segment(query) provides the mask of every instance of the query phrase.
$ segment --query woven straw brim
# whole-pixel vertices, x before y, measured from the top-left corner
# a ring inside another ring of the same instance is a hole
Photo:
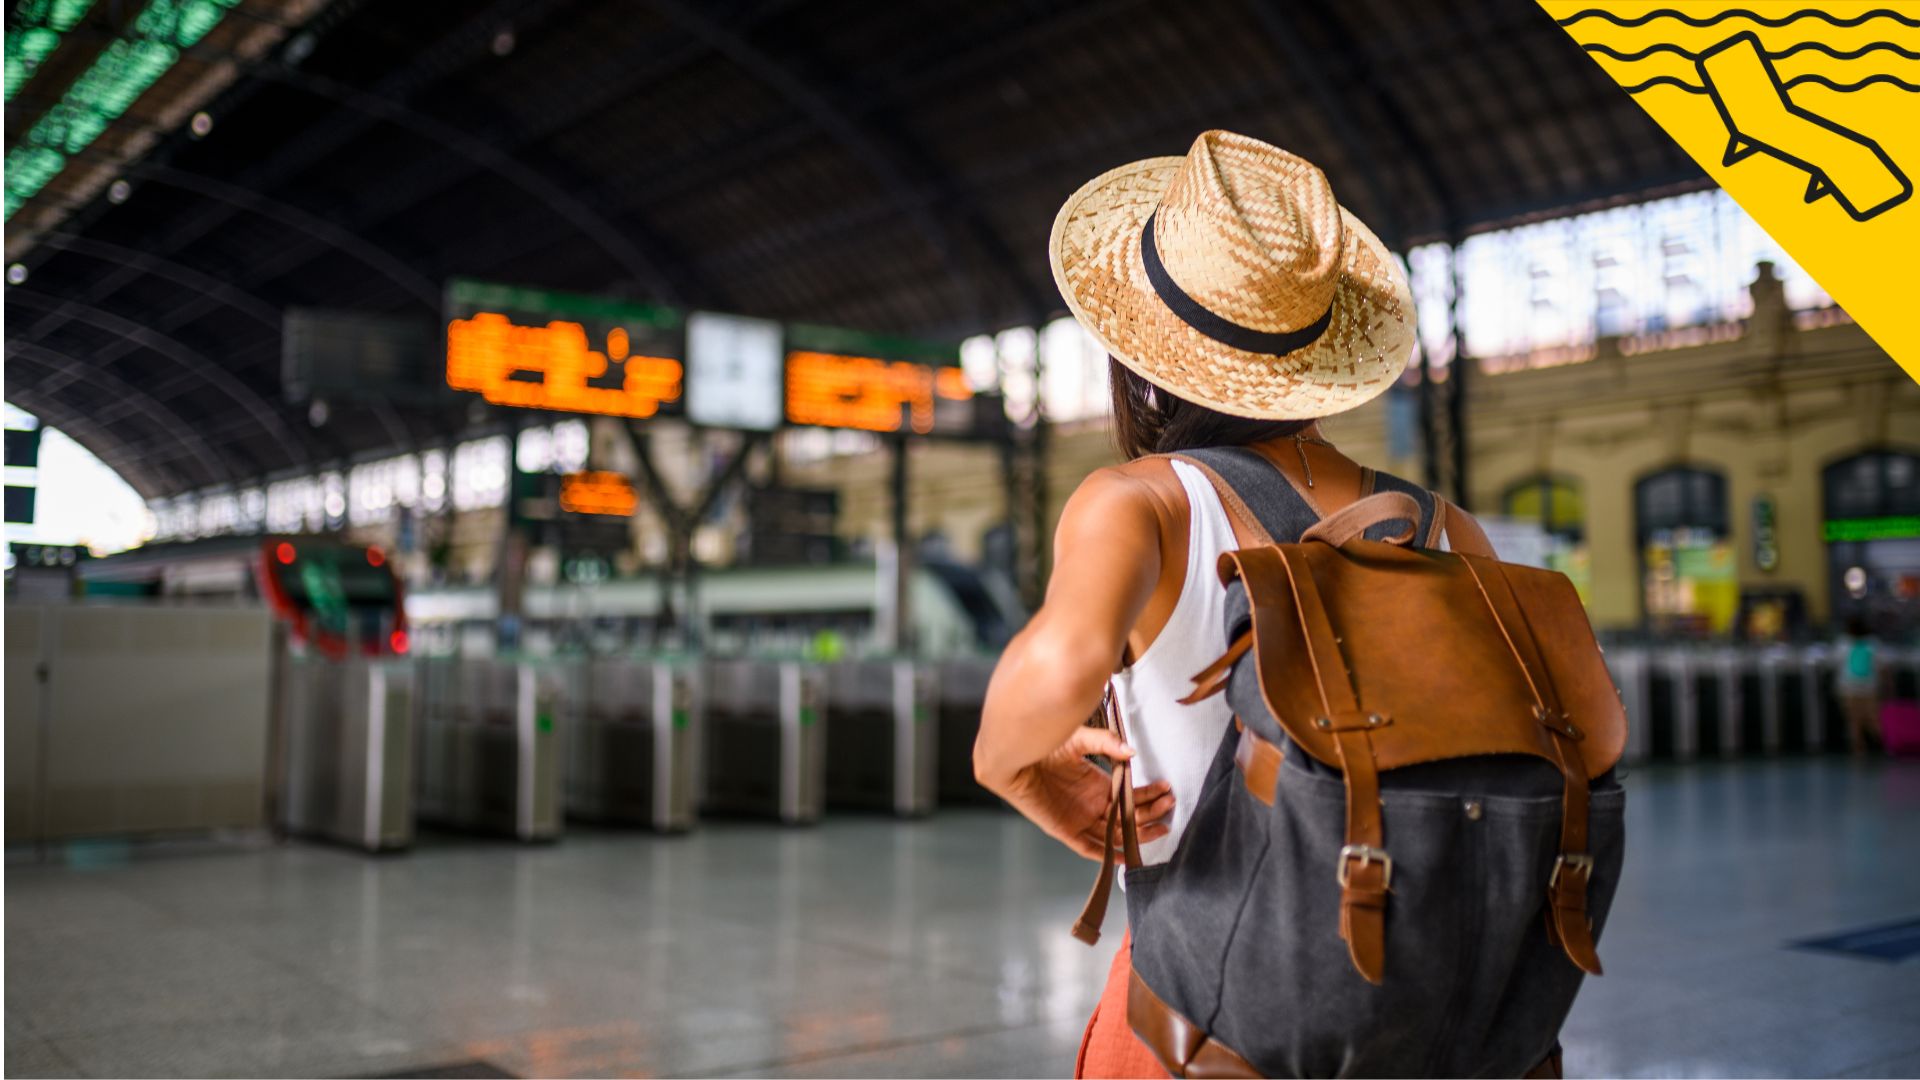
[[[1057,216],[1049,242],[1054,278],[1075,317],[1116,359],[1152,383],[1209,408],[1235,416],[1265,419],[1321,418],[1357,407],[1388,389],[1404,370],[1416,340],[1414,307],[1408,283],[1384,245],[1359,220],[1342,208],[1345,248],[1327,331],[1311,346],[1280,356],[1240,351],[1206,336],[1184,323],[1157,296],[1147,278],[1139,250],[1142,228],[1185,158],[1167,157],[1134,162],[1096,177],[1069,198]]]

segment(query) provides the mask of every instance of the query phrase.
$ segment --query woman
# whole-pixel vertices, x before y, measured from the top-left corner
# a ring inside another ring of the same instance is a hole
[[[1869,747],[1869,735],[1873,743],[1880,744],[1884,741],[1879,727],[1880,683],[1877,646],[1864,619],[1854,616],[1848,620],[1844,634],[1836,645],[1839,662],[1837,686],[1847,721],[1849,746],[1854,757],[1864,757]]]
[[[1232,717],[1223,695],[1181,706],[1195,674],[1225,650],[1224,593],[1213,570],[1218,555],[1249,539],[1200,468],[1162,455],[1209,446],[1250,446],[1274,466],[1273,484],[1292,483],[1318,513],[1330,515],[1370,491],[1377,478],[1324,439],[1317,420],[1369,401],[1397,380],[1414,345],[1414,309],[1404,277],[1380,241],[1338,203],[1320,170],[1279,148],[1231,132],[1202,133],[1185,157],[1149,159],[1105,173],[1075,192],[1057,216],[1050,243],[1055,278],[1076,318],[1110,351],[1117,442],[1129,462],[1092,473],[1069,499],[1058,525],[1054,568],[1045,603],[1005,652],[990,685],[974,760],[977,776],[1044,830],[1089,859],[1103,855],[1109,786],[1087,755],[1132,760],[1144,863],[1165,862],[1175,850],[1213,753]],[[1126,1025],[1128,949],[1124,942],[1082,1045],[1079,1076],[1157,1076],[1165,1073]],[[1111,682],[1132,743],[1099,728],[1083,726]]]

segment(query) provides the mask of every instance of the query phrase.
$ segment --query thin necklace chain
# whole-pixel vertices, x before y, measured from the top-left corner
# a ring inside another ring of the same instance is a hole
[[[1306,486],[1311,490],[1314,486],[1314,481],[1310,463],[1303,446],[1309,442],[1332,449],[1335,445],[1322,437],[1301,432],[1292,436],[1302,467]]]

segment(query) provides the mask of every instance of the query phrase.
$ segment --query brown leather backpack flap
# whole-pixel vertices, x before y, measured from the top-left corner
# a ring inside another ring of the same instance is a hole
[[[1624,716],[1572,587],[1562,592],[1534,575],[1565,579],[1547,572],[1509,568],[1524,622],[1532,628],[1546,671],[1530,678],[1472,565],[1458,555],[1357,540],[1338,548],[1316,543],[1245,549],[1221,557],[1222,577],[1245,582],[1253,613],[1254,647],[1263,698],[1290,738],[1319,761],[1340,768],[1339,731],[1367,729],[1378,769],[1457,757],[1518,752],[1556,760],[1540,707],[1543,691],[1586,737],[1579,739],[1582,761],[1591,776],[1610,768],[1624,743]],[[1352,693],[1341,695],[1334,680],[1346,680]]]
[[[1526,618],[1568,720],[1581,734],[1578,745],[1590,778],[1598,776],[1618,763],[1625,750],[1628,724],[1625,709],[1574,586],[1564,573],[1505,563],[1505,575]]]

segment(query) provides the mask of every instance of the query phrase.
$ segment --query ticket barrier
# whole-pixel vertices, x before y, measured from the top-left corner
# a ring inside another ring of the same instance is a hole
[[[938,797],[942,804],[1003,806],[999,798],[978,783],[973,774],[973,747],[980,726],[987,688],[995,663],[991,656],[948,660],[939,667],[937,682],[938,702]]]
[[[930,813],[937,801],[938,731],[934,721],[937,706],[936,681],[932,670],[907,659],[868,659],[835,663],[827,668],[827,713],[833,720],[826,733],[826,799],[831,805],[886,810],[905,817]]]
[[[1622,760],[1629,764],[1645,761],[1652,755],[1649,718],[1651,697],[1650,688],[1650,670],[1647,650],[1637,647],[1617,646],[1604,650],[1604,657],[1628,718],[1627,735]]]
[[[1797,654],[1798,679],[1799,719],[1804,732],[1802,738],[1806,753],[1846,750],[1846,726],[1838,710],[1835,683],[1837,672],[1836,659],[1825,644],[1803,647]]]
[[[1907,648],[1888,651],[1886,663],[1889,673],[1886,681],[1887,691],[1892,699],[1912,701],[1920,699],[1920,649]]]
[[[1649,756],[1656,759],[1673,760],[1691,760],[1698,754],[1697,721],[1698,699],[1692,684],[1690,655],[1683,650],[1657,647],[1647,652],[1647,708],[1644,715]]]
[[[825,736],[827,691],[826,672],[819,666],[798,661],[709,660],[704,681],[704,812],[767,817],[794,824],[816,822],[822,813],[826,788]]]
[[[697,819],[699,742],[702,728],[696,680],[700,669],[693,664],[637,657],[604,657],[585,662],[583,703],[568,731],[565,804],[568,817],[604,823],[645,826],[664,833],[691,828]]]
[[[1744,654],[1739,650],[1729,647],[1720,647],[1696,656],[1695,681],[1701,704],[1701,751],[1703,755],[1733,758],[1760,750],[1758,739],[1749,743],[1742,720],[1745,703],[1742,675]]]
[[[422,706],[418,711],[416,808],[421,821],[459,828],[506,834],[525,841],[556,840],[562,829],[563,728],[578,699],[579,664],[506,658],[428,660],[421,663]]]
[[[288,834],[331,840],[372,852],[399,850],[411,845],[414,835],[413,747],[415,670],[407,661],[354,656],[339,661],[316,655],[288,656],[281,671],[275,782],[275,827]]]

